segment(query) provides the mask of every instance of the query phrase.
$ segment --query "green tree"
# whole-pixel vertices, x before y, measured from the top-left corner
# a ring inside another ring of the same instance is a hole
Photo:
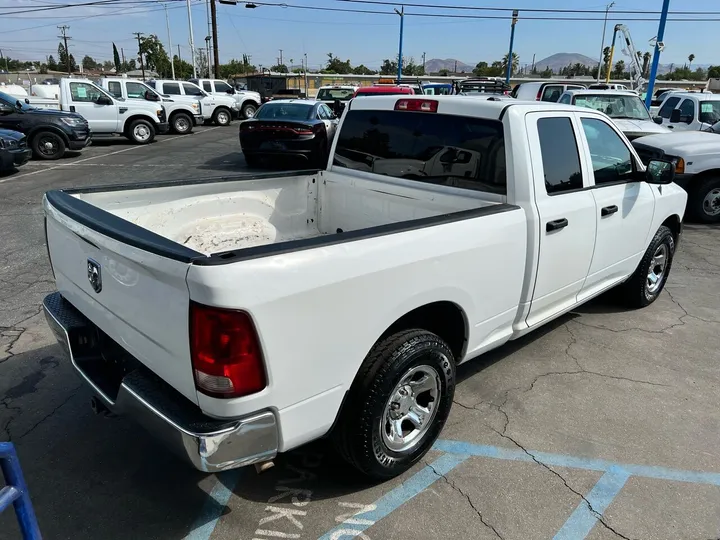
[[[491,76],[495,77],[504,75],[505,73],[502,61],[494,61],[491,65],[487,70],[486,76]]]
[[[691,70],[692,64],[693,60],[694,62],[695,56],[694,54],[691,54],[688,56],[689,66]]]
[[[646,51],[643,55],[642,60],[642,76],[644,77],[648,77],[649,73],[649,66],[651,58],[651,53]]]
[[[449,72],[450,73],[448,69],[442,68],[444,69],[439,70],[438,75],[441,76],[445,77],[449,76]]]
[[[289,73],[289,71],[287,65],[283,64],[276,64],[276,65],[269,67],[270,71],[274,72],[283,73]]]
[[[511,71],[511,75],[517,73],[518,68],[519,64],[519,57],[516,53],[512,53]],[[503,56],[501,65],[503,73],[506,73],[507,69],[508,61],[508,56],[507,54]]]
[[[720,78],[720,66],[710,66],[707,72],[708,78]]]
[[[619,61],[615,63],[614,69],[611,75],[615,78],[620,79],[624,77],[625,69],[625,64],[623,60],[619,60]]]
[[[113,59],[115,70],[116,68],[116,73],[120,73],[122,68],[121,63],[120,56],[118,50],[116,46],[113,41]]]
[[[47,69],[51,71],[57,71],[58,69],[58,65],[56,61],[53,56],[54,55],[50,55],[48,58],[47,65]]]
[[[187,79],[193,76],[193,70],[192,66],[189,62],[180,59],[176,54],[174,57],[175,72],[178,79]]]
[[[352,67],[349,59],[343,62],[333,55],[333,53],[327,53],[328,61],[324,70],[321,70],[325,73],[344,74],[348,74],[352,73]]]
[[[489,67],[487,62],[482,61],[477,63],[475,67],[472,71],[473,74],[479,77],[488,75],[487,74],[488,68]]]
[[[361,64],[353,69],[352,72],[353,74],[364,75],[372,75],[377,74],[377,71],[374,71],[365,66]]]
[[[77,65],[74,58],[72,54],[68,55],[65,47],[63,42],[60,42],[58,46],[58,70],[66,72],[72,72],[77,70]]]
[[[105,60],[104,62],[103,60],[102,67],[103,71],[108,72],[110,72],[115,66],[114,62],[109,60]]]
[[[389,59],[384,59],[380,71],[380,75],[396,75],[398,70],[397,61],[392,61]]]
[[[93,58],[86,54],[82,60],[82,63],[83,69],[88,70],[93,70],[98,68],[98,64]]]
[[[162,43],[156,35],[152,34],[148,36],[140,38],[139,53],[145,58],[145,68],[157,72],[160,77],[169,77],[172,71],[169,57]]]
[[[550,66],[546,66],[546,67],[540,74],[541,77],[544,78],[551,78],[553,75],[553,70],[548,67]]]

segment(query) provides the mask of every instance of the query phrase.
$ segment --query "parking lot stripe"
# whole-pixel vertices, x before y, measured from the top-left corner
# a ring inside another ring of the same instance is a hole
[[[515,449],[482,445],[449,440],[439,440],[432,446],[436,450],[467,455],[506,460],[530,462],[536,460],[546,465],[598,471],[606,471],[613,467],[620,467],[633,476],[665,480],[671,480],[690,483],[705,484],[720,486],[720,473],[692,471],[662,467],[619,463],[605,460],[539,452],[532,450],[526,452],[520,449]]]
[[[185,540],[208,540],[211,536],[223,511],[224,511],[240,476],[242,469],[234,469],[217,475],[216,483],[204,504],[200,514],[193,525],[191,531],[185,538]]]
[[[374,504],[375,509],[370,511],[362,511],[355,516],[361,515],[362,519],[350,518],[326,533],[318,540],[333,540],[353,538],[359,536],[368,528],[388,515],[426,489],[436,481],[466,460],[470,456],[455,454],[445,454],[379,499]]]
[[[14,175],[1,179],[0,180],[0,184],[13,180],[15,180],[26,177],[61,168],[78,164],[102,157],[106,157],[142,148],[150,147],[152,145],[142,145],[138,146],[133,146],[105,154],[90,157],[67,163],[62,163],[51,167],[45,168],[39,170],[18,175]],[[160,139],[155,142],[159,144],[188,136],[186,135],[178,135],[178,136]],[[217,129],[222,126],[216,126],[197,132],[197,134],[205,133]]]
[[[587,536],[599,520],[598,515],[602,515],[621,490],[631,475],[621,467],[611,466],[599,480],[578,506],[552,540],[581,540]]]

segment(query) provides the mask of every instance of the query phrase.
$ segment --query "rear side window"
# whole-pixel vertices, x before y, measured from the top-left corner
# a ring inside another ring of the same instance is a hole
[[[547,85],[544,89],[541,97],[541,101],[552,102],[557,102],[564,90],[563,86],[555,85]]]
[[[564,117],[538,119],[537,123],[545,178],[546,192],[551,195],[584,188],[579,156],[578,147],[570,118]]]
[[[668,97],[664,102],[658,113],[659,116],[663,118],[669,119],[672,111],[680,101],[680,97]]]
[[[120,82],[116,81],[110,81],[108,84],[108,90],[110,94],[117,98],[122,98],[122,93],[121,86]]]
[[[181,95],[180,87],[179,83],[164,83],[163,88],[164,94],[173,95]]]
[[[368,172],[436,184],[506,195],[506,171],[503,127],[501,121],[421,112],[355,110],[347,113],[337,144],[334,165]]]
[[[202,85],[204,90],[211,93],[213,92],[212,86],[210,82],[211,81],[203,81]]]

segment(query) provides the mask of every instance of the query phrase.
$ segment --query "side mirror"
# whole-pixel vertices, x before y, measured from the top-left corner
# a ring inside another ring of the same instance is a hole
[[[155,93],[150,91],[151,90],[147,90],[144,95],[144,98],[149,101],[158,101],[160,100],[159,95]]]
[[[101,96],[98,96],[95,102],[96,104],[101,105],[112,105],[113,101],[108,97],[104,95],[99,95]]]
[[[654,118],[653,116],[653,121],[657,124],[661,125],[663,122],[663,118],[659,116],[655,116]]]
[[[646,169],[646,181],[650,184],[658,184],[660,185],[669,184],[673,182],[675,178],[675,166],[672,162],[657,160],[650,160]]]
[[[673,109],[671,113],[670,120],[670,122],[675,123],[681,122],[681,111],[678,109]]]
[[[235,89],[231,88],[230,88],[225,92],[230,95],[234,95],[235,93]]]

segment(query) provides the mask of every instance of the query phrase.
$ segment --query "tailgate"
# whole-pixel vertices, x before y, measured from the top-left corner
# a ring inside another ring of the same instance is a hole
[[[50,192],[44,200],[48,249],[58,291],[84,315],[144,365],[196,404],[197,399],[189,351],[189,294],[186,282],[189,261],[170,258],[137,247],[132,241],[142,229],[61,192]],[[120,234],[108,234],[103,225],[120,221],[128,226],[128,242]],[[71,204],[74,211],[67,211]]]

